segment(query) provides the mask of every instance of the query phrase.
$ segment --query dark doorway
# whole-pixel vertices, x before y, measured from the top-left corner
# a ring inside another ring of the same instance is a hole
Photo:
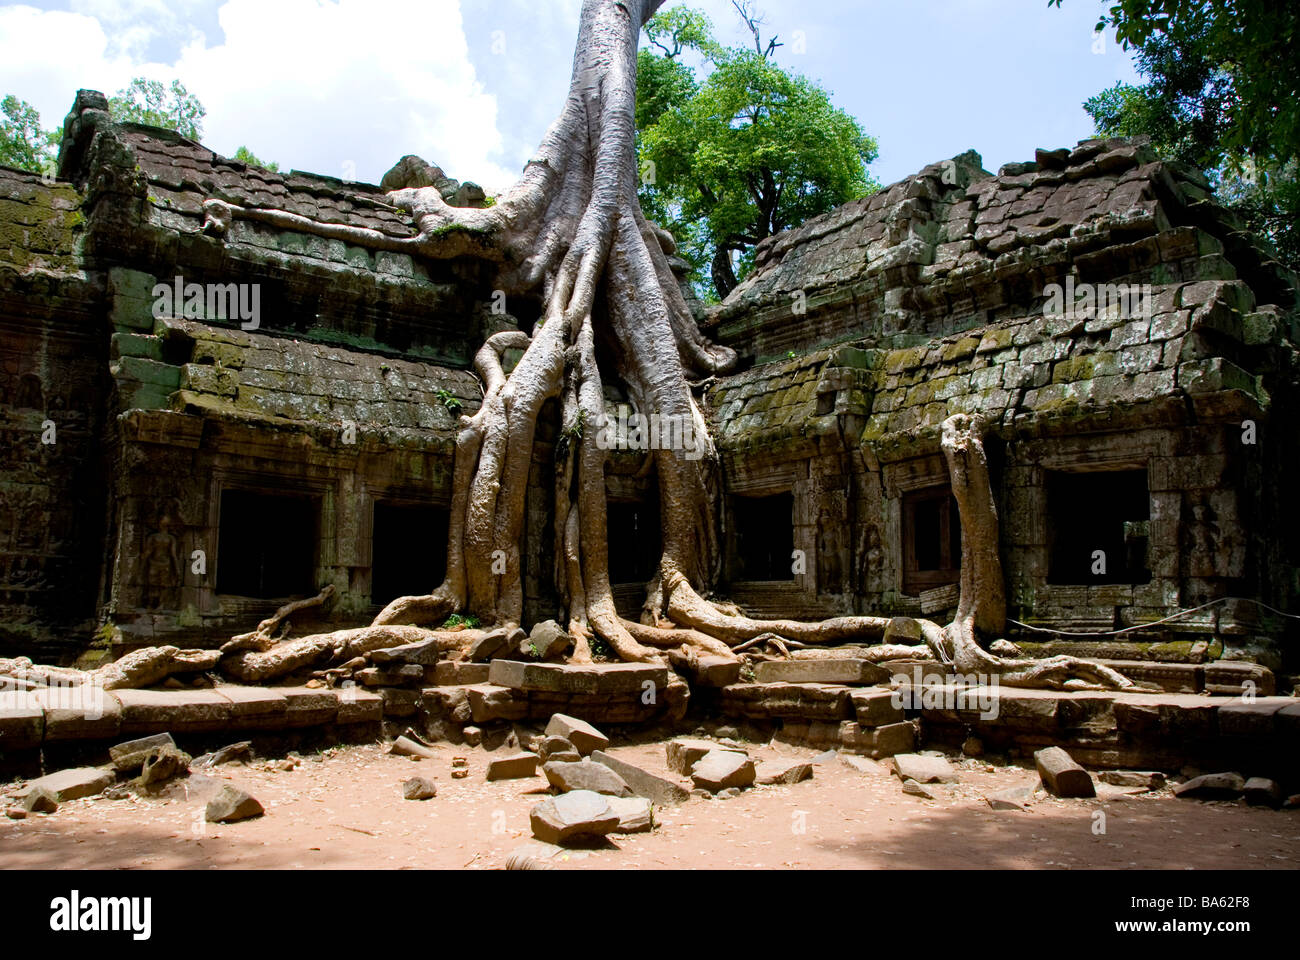
[[[904,592],[912,596],[925,590],[958,582],[960,573],[961,547],[959,508],[947,485],[906,494],[902,502],[902,521],[904,564]]]
[[[607,535],[610,582],[615,584],[632,583],[645,583],[654,577],[662,553],[659,511],[655,503],[610,501],[607,506]]]
[[[374,506],[372,554],[371,602],[383,605],[400,596],[429,594],[443,581],[445,572],[449,517],[448,509],[429,505],[405,505],[376,501]]]
[[[268,599],[315,593],[314,579],[317,538],[317,505],[314,499],[301,496],[259,493],[241,490],[224,490],[221,495],[217,579],[217,593]]]
[[[1151,581],[1146,562],[1150,502],[1146,470],[1129,470],[1110,472],[1048,472],[1046,476],[1050,559],[1048,583],[1066,585],[1121,584],[1142,584]]]
[[[793,493],[783,493],[775,495],[758,497],[732,496],[731,503],[734,531],[735,554],[733,567],[734,579],[742,581],[790,581],[794,579],[793,560]]]

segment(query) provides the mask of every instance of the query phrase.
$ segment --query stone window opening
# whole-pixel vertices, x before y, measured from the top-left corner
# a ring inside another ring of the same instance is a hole
[[[733,522],[733,580],[750,582],[791,581],[795,580],[793,555],[794,549],[793,492],[764,496],[731,496],[731,511]]]
[[[903,563],[903,593],[914,596],[926,590],[959,582],[961,555],[960,520],[957,504],[948,485],[906,493],[902,500]]]
[[[1048,519],[1049,568],[1048,583],[1058,585],[1144,584],[1151,581],[1151,573],[1147,566],[1150,508],[1147,472],[1143,469],[1096,472],[1049,471],[1046,476]]]
[[[607,541],[609,578],[611,584],[645,584],[655,576],[662,553],[659,511],[656,502],[610,500],[607,505]]]
[[[267,599],[283,599],[316,593],[315,577],[318,534],[318,501],[312,497],[226,488],[221,492],[216,577],[218,594]]]
[[[377,500],[374,504],[371,549],[371,603],[382,606],[401,596],[430,594],[444,580],[449,522],[449,512],[446,508],[427,504],[402,503]]]

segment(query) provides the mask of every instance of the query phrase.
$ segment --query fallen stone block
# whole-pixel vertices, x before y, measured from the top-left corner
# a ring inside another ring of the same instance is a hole
[[[621,834],[631,834],[651,831],[654,827],[653,802],[646,797],[624,797],[606,796],[610,808],[619,818],[618,826],[613,832]]]
[[[221,787],[220,792],[206,804],[205,815],[207,822],[222,823],[235,822],[261,816],[265,813],[263,806],[248,793],[232,784],[227,784]]]
[[[582,838],[599,837],[615,831],[619,825],[620,819],[605,796],[591,791],[574,791],[547,799],[533,807],[530,813],[530,821],[534,836],[543,842],[563,845]]]
[[[939,798],[936,793],[914,779],[908,778],[903,781],[902,786],[902,793],[915,796],[925,799],[935,800]]]
[[[38,789],[43,789],[51,793],[56,801],[60,803],[96,795],[114,783],[116,778],[112,769],[91,767],[68,768],[31,781],[16,794],[20,799],[24,798],[31,792]]]
[[[839,733],[839,742],[844,748],[853,752],[865,754],[878,759],[911,752],[915,746],[915,728],[911,722],[902,722],[864,729],[855,721],[845,721],[840,724]]]
[[[527,647],[531,654],[541,660],[551,660],[562,656],[573,643],[573,638],[552,619],[535,623],[526,640],[521,642],[521,647]]]
[[[177,747],[170,733],[161,733],[117,744],[109,748],[110,758],[115,769],[120,772],[130,772],[140,768],[153,750],[163,747]]]
[[[1033,784],[1004,790],[985,796],[986,801],[993,810],[1023,812],[1028,811],[1028,803],[1032,798],[1035,788]]]
[[[438,756],[433,750],[405,736],[399,736],[393,742],[387,751],[391,754],[401,756],[411,756],[429,759],[434,759]]]
[[[630,797],[634,793],[626,782],[613,770],[605,765],[588,760],[576,762],[548,762],[543,767],[543,772],[550,785],[562,792],[568,792],[576,790],[588,790],[603,794],[619,797]]]
[[[189,775],[190,755],[174,747],[164,745],[152,749],[144,759],[138,783],[141,787],[156,789],[174,778]]]
[[[252,741],[241,741],[223,747],[216,751],[196,758],[191,765],[192,768],[210,768],[234,761],[246,762],[252,759]]]
[[[641,696],[647,683],[658,689],[668,686],[668,667],[638,663],[574,664],[534,663],[508,660],[493,660],[490,671],[490,683],[518,690],[574,694],[623,694]]]
[[[609,738],[587,722],[577,718],[557,713],[551,717],[545,729],[545,735],[562,737],[570,742],[580,755],[586,756],[597,750],[606,750],[609,745]]]
[[[887,669],[869,661],[861,659],[819,659],[815,660],[787,660],[759,662],[755,667],[755,680],[760,683],[788,682],[793,683],[818,683],[872,685],[888,681],[890,675]]]
[[[12,820],[22,820],[28,817],[27,811],[20,806],[10,806],[5,811],[6,817]]]
[[[1280,806],[1283,800],[1283,792],[1279,784],[1270,778],[1253,777],[1245,781],[1242,791],[1244,797],[1248,804],[1253,805],[1276,807]]]
[[[1197,776],[1173,787],[1174,795],[1181,798],[1209,800],[1231,800],[1241,796],[1246,782],[1240,774],[1233,772],[1222,772]]]
[[[706,754],[720,747],[716,743],[706,740],[687,738],[669,740],[665,743],[666,759],[669,770],[688,777],[692,769]],[[744,749],[737,749],[736,752],[745,753]]]
[[[1059,747],[1052,746],[1035,752],[1034,756],[1037,769],[1044,787],[1055,796],[1066,798],[1082,798],[1093,797],[1097,794],[1092,778],[1088,771],[1074,761],[1066,751]]]
[[[743,754],[729,750],[717,749],[709,752],[695,764],[691,771],[691,779],[695,786],[715,793],[728,788],[742,788],[754,785],[756,774],[755,763]]]
[[[862,773],[877,776],[891,776],[891,771],[886,765],[879,762],[877,760],[850,754],[841,754],[840,759],[844,764]]]
[[[661,806],[684,803],[689,797],[689,791],[682,786],[652,774],[634,765],[614,757],[602,751],[594,751],[590,759],[608,767],[618,774],[629,785],[636,795],[648,798]]]
[[[402,782],[402,797],[407,800],[425,800],[436,796],[437,788],[435,782],[423,777],[414,777]]]
[[[791,760],[762,761],[756,767],[756,783],[763,785],[794,784],[813,777],[812,763],[803,761]]]
[[[1106,770],[1098,773],[1098,779],[1107,784],[1122,787],[1140,787],[1146,790],[1156,790],[1161,788],[1165,785],[1166,779],[1164,773],[1152,771],[1138,771]]]
[[[529,752],[521,752],[510,756],[494,759],[489,762],[485,778],[490,781],[512,779],[528,778],[535,776],[538,759],[537,755]]]
[[[498,656],[508,652],[510,648],[511,633],[503,627],[487,631],[470,645],[465,655],[467,661],[477,663],[486,663]]]
[[[57,811],[59,804],[55,794],[49,789],[45,787],[36,787],[28,792],[22,803],[22,809],[27,813],[53,813]]]
[[[957,782],[958,776],[946,758],[911,753],[893,755],[892,760],[895,773],[902,780],[912,779],[919,783],[942,782]]]
[[[552,761],[567,762],[575,762],[581,759],[581,756],[571,742],[561,736],[547,735],[537,739],[538,743],[535,751],[544,763]]]

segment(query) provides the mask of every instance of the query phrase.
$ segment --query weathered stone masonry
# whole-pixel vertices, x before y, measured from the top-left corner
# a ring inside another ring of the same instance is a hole
[[[1012,618],[1061,630],[1112,630],[1225,596],[1252,596],[1285,610],[1300,607],[1300,552],[1295,497],[1296,283],[1243,234],[1193,170],[1157,162],[1141,142],[1091,141],[989,174],[967,153],[765,242],[750,276],[726,302],[702,317],[707,333],[741,353],[742,371],[711,382],[706,395],[724,460],[726,557],[723,590],[758,615],[813,617],[839,611],[942,615],[955,603],[956,548],[937,431],[951,412],[981,412],[989,421]],[[327,614],[333,625],[367,622],[403,572],[376,568],[376,554],[393,553],[431,588],[443,561],[436,516],[448,497],[456,415],[475,410],[480,393],[469,360],[489,333],[528,321],[526,304],[494,316],[483,264],[427,262],[238,219],[223,233],[205,229],[204,201],[212,198],[409,236],[416,230],[376,186],[249,168],[163,130],[110,123],[102,96],[83,91],[67,121],[58,182],[0,169],[0,640],[6,653],[66,660],[83,653],[97,625],[111,623],[122,646],[171,641],[210,646],[248,628],[284,600],[332,582],[340,600]],[[1276,659],[1285,627],[1248,604],[1226,606],[1088,649],[1107,658],[1205,660],[1227,652]],[[638,557],[657,521],[653,477],[640,474],[640,456],[616,454],[608,476],[617,597],[631,613],[641,604]],[[154,314],[154,286],[183,282],[260,285],[258,324]],[[524,552],[528,616],[551,617],[550,457],[545,441],[537,449]],[[1050,284],[1149,286],[1149,316],[1111,307],[1045,312]],[[479,202],[475,193],[448,179],[437,185],[453,203]],[[1096,548],[1107,553],[1107,576],[1082,575]],[[57,427],[56,443],[40,443],[46,420]],[[283,546],[303,540],[308,557]]]

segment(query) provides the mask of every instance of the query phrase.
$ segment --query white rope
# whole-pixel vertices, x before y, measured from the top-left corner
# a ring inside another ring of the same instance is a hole
[[[1286,613],[1252,598],[1224,597],[1176,613],[1158,620],[1131,626],[1111,631],[1069,631],[1035,626],[1007,617],[1008,622],[1034,632],[1052,634],[1062,636],[1092,637],[1116,636],[1143,629],[1151,628],[1228,601],[1236,601],[1252,603],[1279,616],[1300,620],[1300,615]]]

